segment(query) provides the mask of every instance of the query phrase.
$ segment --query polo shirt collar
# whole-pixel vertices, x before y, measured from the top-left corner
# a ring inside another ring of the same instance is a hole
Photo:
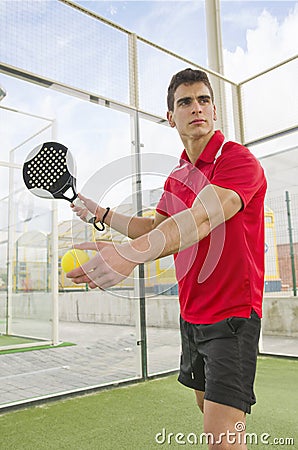
[[[201,161],[208,163],[213,163],[217,153],[224,141],[224,136],[220,130],[216,130],[214,134],[199,157],[195,163],[195,167],[199,165]],[[186,152],[186,150],[184,150],[181,155],[180,160],[180,164],[182,164],[186,161],[190,163],[190,161]]]

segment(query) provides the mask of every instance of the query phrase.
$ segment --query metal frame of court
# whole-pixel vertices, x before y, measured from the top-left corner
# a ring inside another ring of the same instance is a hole
[[[298,131],[298,125],[291,125],[254,138],[248,138],[245,125],[245,117],[246,111],[243,102],[243,91],[248,84],[269,74],[298,60],[298,54],[288,59],[239,83],[234,82],[221,74],[197,64],[153,43],[82,7],[68,0],[56,0],[61,3],[80,13],[119,31],[127,36],[129,62],[128,60],[129,76],[129,104],[124,103],[92,91],[81,89],[41,75],[27,71],[20,67],[10,65],[4,62],[0,62],[0,73],[75,97],[102,107],[120,111],[130,117],[131,129],[131,151],[135,161],[134,174],[134,207],[138,214],[141,214],[142,202],[142,180],[140,168],[141,139],[140,134],[140,119],[151,121],[162,126],[168,125],[164,117],[141,108],[139,96],[139,88],[138,45],[142,43],[189,66],[206,71],[211,77],[215,77],[221,86],[228,86],[231,94],[231,104],[233,108],[233,116],[228,119],[226,115],[222,115],[222,128],[225,134],[247,146],[252,146],[294,133]],[[58,314],[58,262],[57,209],[54,201],[52,207],[52,302],[52,342],[55,346],[59,341],[58,328],[59,319]],[[138,281],[135,285],[135,292],[139,300],[139,308],[138,325],[140,338],[138,339],[141,372],[143,380],[148,377],[147,366],[146,320],[145,301],[144,267],[140,265]],[[12,292],[12,260],[13,236],[11,232],[8,244],[8,265],[7,324],[7,333],[10,328],[9,321],[11,317],[10,309]],[[1,109],[42,119],[46,122],[45,128],[51,128],[53,140],[55,140],[56,132],[55,120],[0,106]],[[9,167],[12,175],[13,169],[21,169],[20,165],[14,162],[13,155],[16,148],[10,150],[10,161],[0,161],[0,167]],[[227,105],[219,105],[219,109],[223,112]],[[233,121],[233,132],[228,124]],[[10,182],[12,190],[12,177]]]

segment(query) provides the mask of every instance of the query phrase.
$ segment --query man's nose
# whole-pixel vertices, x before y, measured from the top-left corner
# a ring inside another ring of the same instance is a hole
[[[192,114],[195,114],[202,111],[202,108],[200,102],[198,100],[194,100],[193,102],[192,109]]]

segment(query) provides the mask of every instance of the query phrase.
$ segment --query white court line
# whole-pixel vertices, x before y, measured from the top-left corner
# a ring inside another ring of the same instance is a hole
[[[59,367],[49,368],[47,369],[43,369],[31,372],[25,372],[14,375],[10,375],[2,377],[0,377],[0,380],[2,380],[20,377],[30,375],[34,375],[48,372],[53,371],[61,370],[62,369],[67,369],[67,370],[71,367],[67,366],[61,366]]]

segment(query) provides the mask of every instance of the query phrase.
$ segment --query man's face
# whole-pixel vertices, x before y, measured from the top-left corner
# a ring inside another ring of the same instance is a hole
[[[213,133],[214,127],[214,122],[216,119],[216,108],[212,101],[208,87],[203,82],[196,82],[192,84],[181,84],[176,90],[174,96],[174,110],[169,112],[167,116],[169,123],[172,127],[176,127],[182,139],[191,139],[196,140]]]

